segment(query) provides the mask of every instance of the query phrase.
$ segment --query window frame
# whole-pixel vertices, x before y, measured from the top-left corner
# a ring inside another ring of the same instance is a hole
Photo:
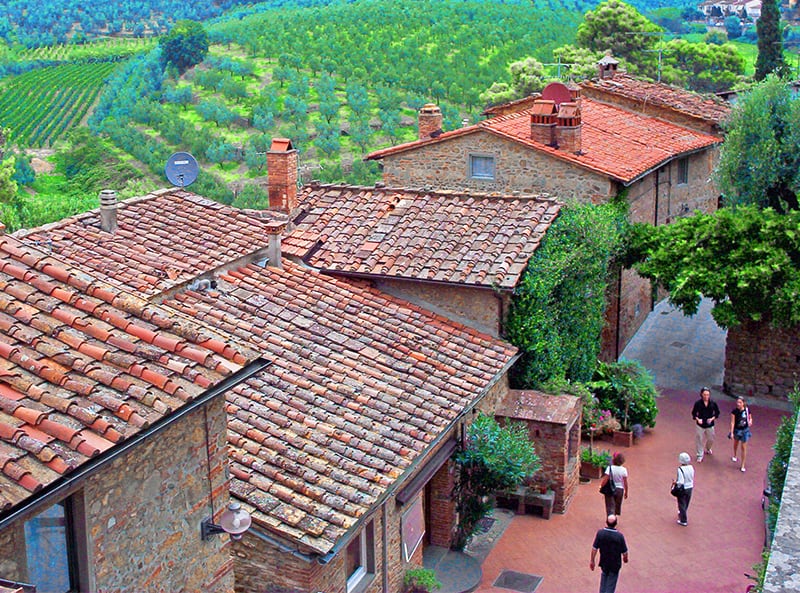
[[[370,520],[358,534],[353,538],[358,540],[358,548],[359,552],[358,565],[354,571],[350,574],[346,574],[346,593],[353,593],[363,590],[375,575],[375,558],[374,547],[375,543],[374,532],[374,521]],[[350,549],[349,543],[345,550],[345,571],[349,565],[348,556]],[[350,544],[355,543],[351,540]]]
[[[485,181],[492,181],[496,180],[496,158],[494,154],[480,153],[469,153],[468,158],[468,175],[470,179]],[[491,174],[477,174],[475,164],[478,160],[479,159],[491,162]]]
[[[689,157],[684,157],[677,160],[677,185],[688,185],[689,173]]]

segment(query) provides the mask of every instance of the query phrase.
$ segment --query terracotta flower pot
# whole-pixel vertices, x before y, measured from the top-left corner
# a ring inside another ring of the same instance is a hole
[[[580,476],[592,479],[598,479],[602,477],[603,472],[604,468],[599,467],[582,460],[580,468]]]
[[[625,447],[629,447],[633,446],[633,431],[623,431],[619,430],[614,432],[613,437],[613,444],[616,446]]]

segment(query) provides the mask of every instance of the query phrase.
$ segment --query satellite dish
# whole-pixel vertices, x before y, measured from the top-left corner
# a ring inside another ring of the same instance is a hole
[[[174,185],[182,188],[191,184],[197,179],[199,168],[196,160],[189,152],[176,152],[169,157],[165,167],[166,178]]]
[[[573,100],[568,87],[560,82],[554,82],[547,85],[542,91],[541,99],[553,100],[557,106],[564,102],[569,102]]]

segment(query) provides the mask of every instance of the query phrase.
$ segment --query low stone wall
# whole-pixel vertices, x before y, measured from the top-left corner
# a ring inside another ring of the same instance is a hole
[[[800,590],[800,534],[796,528],[800,520],[800,429],[796,425],[794,436],[792,453],[785,483],[782,500],[763,589],[764,593],[795,593]]]
[[[784,398],[800,380],[800,326],[790,329],[774,328],[765,322],[759,323],[750,322],[728,329],[725,358],[724,390],[728,393],[739,396],[770,396]]]

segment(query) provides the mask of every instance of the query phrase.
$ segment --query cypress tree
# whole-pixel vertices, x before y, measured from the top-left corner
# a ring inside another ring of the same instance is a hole
[[[754,78],[758,81],[762,80],[770,73],[774,71],[780,75],[784,74],[786,70],[786,64],[784,60],[782,38],[779,26],[780,22],[780,13],[778,0],[763,0],[761,15],[756,24],[758,52],[755,68]]]

